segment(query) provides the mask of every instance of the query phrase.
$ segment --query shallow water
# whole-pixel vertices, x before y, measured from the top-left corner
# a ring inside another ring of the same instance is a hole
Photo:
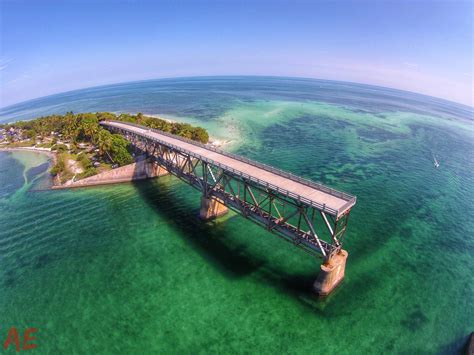
[[[163,177],[153,181],[66,191],[42,190],[47,179],[43,167],[47,157],[24,152],[0,153],[0,304],[2,329],[38,327],[38,349],[45,353],[71,352],[186,353],[202,350],[221,352],[369,353],[396,352],[451,353],[461,348],[474,327],[472,275],[474,271],[473,150],[472,109],[433,98],[367,86],[322,81],[267,78],[210,78],[143,82],[85,90],[34,101],[0,111],[3,121],[54,112],[100,110],[153,113],[203,125],[216,137],[233,141],[225,148],[357,195],[358,202],[352,213],[345,245],[349,255],[345,281],[331,297],[319,302],[308,292],[320,262],[233,213],[215,222],[203,223],[198,220],[199,193],[172,177]],[[433,165],[433,154],[441,161],[438,170]]]

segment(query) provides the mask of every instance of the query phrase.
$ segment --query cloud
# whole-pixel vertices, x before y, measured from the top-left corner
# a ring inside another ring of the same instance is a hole
[[[418,64],[409,62],[404,62],[403,65],[411,68],[418,68]]]
[[[9,85],[13,84],[17,82],[20,82],[26,79],[30,79],[32,77],[28,74],[24,73],[19,76],[13,79],[6,82],[6,84],[10,84]]]
[[[13,58],[0,58],[0,71],[1,71],[7,68],[9,64],[13,61]]]

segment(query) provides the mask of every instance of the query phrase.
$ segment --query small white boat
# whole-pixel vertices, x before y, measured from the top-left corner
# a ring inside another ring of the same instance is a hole
[[[434,162],[435,169],[436,167],[437,169],[440,165],[436,158],[436,157],[433,156]]]

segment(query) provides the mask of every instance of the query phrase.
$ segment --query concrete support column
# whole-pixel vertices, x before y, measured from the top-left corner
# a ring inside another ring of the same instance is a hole
[[[151,161],[149,161],[145,163],[144,168],[144,173],[147,177],[151,178],[152,177],[158,177],[168,175],[169,173],[165,168],[155,162]]]
[[[313,285],[313,289],[316,294],[321,297],[324,297],[330,294],[339,284],[343,280],[345,272],[345,267],[346,261],[348,254],[346,250],[341,250],[338,254],[333,255],[329,260],[321,265],[321,269],[316,280]]]
[[[201,207],[199,217],[204,220],[210,220],[222,216],[228,212],[228,208],[219,200],[213,197],[207,199],[204,195],[201,199]]]

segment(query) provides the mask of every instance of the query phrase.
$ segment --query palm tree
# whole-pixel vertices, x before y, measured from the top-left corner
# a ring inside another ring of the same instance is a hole
[[[85,137],[90,138],[88,139],[93,140],[98,131],[99,128],[97,123],[95,122],[87,121],[83,121],[81,124],[81,128],[83,132]]]
[[[99,150],[99,154],[102,155],[105,153],[112,162],[114,162],[109,153],[112,147],[113,142],[111,133],[103,129],[98,130],[97,139],[97,145]]]

